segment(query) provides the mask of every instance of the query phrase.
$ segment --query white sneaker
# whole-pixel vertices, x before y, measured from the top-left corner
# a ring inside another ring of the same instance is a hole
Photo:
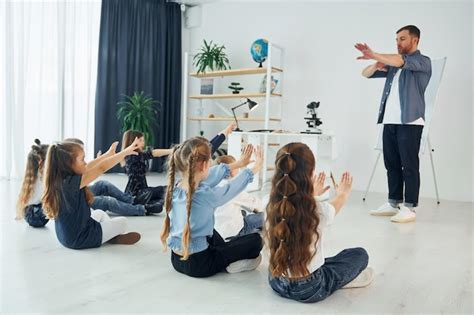
[[[397,214],[399,210],[399,208],[398,207],[394,207],[389,203],[387,202],[375,210],[371,210],[369,213],[371,214],[369,215],[380,216],[393,216]]]
[[[343,287],[341,289],[359,288],[368,286],[372,281],[374,277],[374,272],[373,268],[369,267],[368,267],[362,271],[357,277]]]
[[[416,220],[416,213],[407,207],[403,205],[400,205],[400,210],[397,214],[390,218],[392,222],[400,223],[404,223],[411,222]]]
[[[259,256],[253,259],[245,259],[234,262],[230,264],[226,268],[227,272],[230,273],[235,273],[253,270],[257,268],[261,262],[262,258],[261,253]]]

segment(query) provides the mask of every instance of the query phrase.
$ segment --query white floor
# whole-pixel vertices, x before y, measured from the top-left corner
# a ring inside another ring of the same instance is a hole
[[[366,288],[339,291],[320,303],[307,305],[284,299],[274,294],[267,283],[267,260],[255,271],[239,274],[222,274],[206,279],[195,279],[176,273],[170,264],[170,252],[163,253],[159,238],[163,215],[152,217],[130,217],[129,228],[142,233],[142,240],[134,246],[106,245],[98,249],[77,251],[64,248],[57,242],[52,222],[43,229],[32,229],[22,221],[14,221],[14,207],[19,185],[17,181],[0,181],[0,198],[4,206],[0,213],[1,235],[1,275],[0,314],[23,313],[206,313],[377,313],[462,313],[471,314],[473,310],[473,284],[472,280],[473,258],[473,203],[443,201],[439,207],[433,199],[423,199],[417,214],[417,222],[403,225],[391,223],[387,217],[370,217],[367,211],[385,201],[385,195],[371,194],[364,204],[361,192],[354,192],[347,206],[338,217],[328,234],[326,253],[332,255],[345,248],[359,246],[366,248],[370,256],[370,265],[377,271],[373,285]],[[104,177],[123,188],[126,178],[122,175],[108,175]],[[148,179],[151,185],[164,184],[164,175],[153,175]]]

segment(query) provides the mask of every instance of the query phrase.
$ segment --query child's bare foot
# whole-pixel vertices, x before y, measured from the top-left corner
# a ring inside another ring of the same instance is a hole
[[[108,241],[108,243],[113,244],[131,245],[136,243],[140,240],[141,236],[139,233],[135,232],[128,232],[130,233],[122,234],[118,235]]]

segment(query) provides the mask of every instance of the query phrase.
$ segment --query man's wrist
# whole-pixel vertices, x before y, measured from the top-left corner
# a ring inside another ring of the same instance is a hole
[[[374,52],[373,54],[373,58],[372,59],[378,62],[381,62],[380,57],[381,57],[379,53]]]

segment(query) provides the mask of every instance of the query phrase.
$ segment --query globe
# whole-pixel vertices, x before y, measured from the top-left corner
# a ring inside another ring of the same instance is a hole
[[[262,63],[266,60],[268,53],[268,40],[264,39],[256,39],[258,40],[254,41],[252,45],[250,50],[252,57],[255,62],[259,63],[259,67],[262,67]]]

